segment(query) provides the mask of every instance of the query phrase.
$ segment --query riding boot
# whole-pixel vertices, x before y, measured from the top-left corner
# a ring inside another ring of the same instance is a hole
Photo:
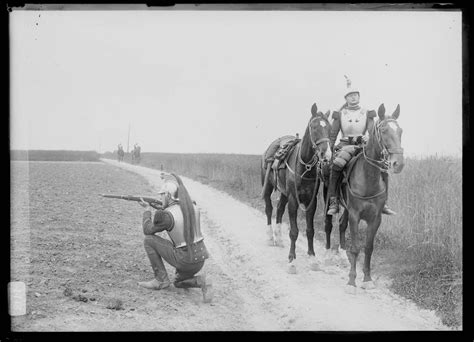
[[[327,213],[327,215],[334,215],[338,213],[339,211],[339,205],[336,190],[337,187],[343,171],[335,168],[332,168],[331,170],[329,186],[328,191],[328,196],[330,200],[329,207]]]
[[[213,293],[213,288],[211,279],[207,279],[205,275],[198,275],[191,278],[179,281],[174,283],[175,287],[180,288],[201,288],[203,295],[203,300],[206,304],[212,301]]]
[[[198,276],[194,276],[194,277],[187,279],[179,281],[175,281],[174,284],[175,287],[180,288],[199,288],[201,287],[198,282],[197,277]]]
[[[264,194],[268,185],[270,172],[271,170],[271,166],[272,162],[271,161],[267,162],[266,160],[266,169],[263,186],[261,194],[261,197],[264,198]]]
[[[389,207],[387,203],[385,203],[382,210],[382,213],[388,215],[396,215],[397,213],[391,209]],[[387,201],[388,199],[388,173],[384,172],[382,174],[382,178],[385,184],[387,195]]]

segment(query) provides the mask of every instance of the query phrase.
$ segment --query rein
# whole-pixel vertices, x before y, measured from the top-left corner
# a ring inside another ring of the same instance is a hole
[[[377,143],[381,149],[382,158],[379,160],[368,157],[366,153],[366,145],[363,146],[363,154],[364,158],[367,162],[369,164],[380,170],[382,172],[387,172],[390,165],[388,158],[390,154],[403,154],[403,148],[387,148],[384,143],[380,131],[380,126],[383,121],[392,122],[397,122],[393,119],[387,119],[379,122],[375,125],[373,131],[375,139]]]
[[[318,177],[316,171],[316,177],[312,178],[305,178],[304,175],[311,170],[317,165],[319,169],[321,162],[317,156],[317,150],[319,150],[319,144],[330,141],[329,138],[323,138],[319,139],[315,142],[312,136],[310,126],[313,120],[312,118],[308,124],[308,129],[312,146],[315,151],[312,157],[308,163],[304,162],[301,157],[301,148],[302,142],[298,146],[297,158],[298,162],[305,166],[305,170],[301,176],[297,175],[295,166],[295,171],[291,170],[286,160],[285,162],[288,168],[291,172],[295,174],[295,183],[294,181],[296,199],[299,207],[305,213],[313,204],[316,197],[317,191],[317,187]],[[297,176],[302,179],[311,180],[315,180],[313,192],[309,205],[305,208],[302,207],[299,197],[297,186]]]
[[[390,166],[390,163],[388,158],[389,154],[403,154],[403,148],[387,148],[384,143],[380,131],[380,126],[383,121],[392,122],[397,122],[393,119],[387,119],[379,122],[374,126],[373,133],[375,140],[381,149],[381,154],[382,156],[380,160],[371,158],[367,156],[366,151],[366,145],[363,146],[363,156],[366,162],[370,165],[378,169],[380,172],[387,173]],[[347,185],[348,189],[352,196],[362,199],[370,199],[375,198],[380,196],[386,192],[386,187],[380,192],[374,195],[370,196],[361,196],[353,192],[348,180]]]

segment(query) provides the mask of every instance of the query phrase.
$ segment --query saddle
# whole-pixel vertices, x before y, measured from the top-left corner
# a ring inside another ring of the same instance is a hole
[[[289,135],[281,137],[273,142],[269,147],[265,153],[264,158],[267,163],[276,159],[280,160],[278,168],[279,169],[287,168],[284,162],[288,158],[289,152],[293,150],[296,145],[301,139]],[[265,170],[268,165],[265,162],[264,166]]]
[[[282,148],[282,154],[279,158],[279,161],[277,169],[278,172],[274,172],[273,175],[274,180],[275,188],[276,189],[283,193],[283,192],[280,188],[278,178],[279,171],[287,168],[287,162],[286,162],[291,154],[291,153],[296,147],[300,139],[296,139],[288,142],[292,143],[287,145]]]
[[[289,157],[291,153],[296,147],[296,146],[300,140],[301,139],[295,139],[293,140],[288,142],[287,146],[283,146],[281,150],[277,151],[277,154],[280,153],[278,157],[280,161],[278,168],[279,170],[282,169],[286,168],[286,162]]]

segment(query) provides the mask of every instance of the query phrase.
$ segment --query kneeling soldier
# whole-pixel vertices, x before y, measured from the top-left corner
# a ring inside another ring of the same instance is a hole
[[[204,302],[210,302],[212,298],[212,284],[210,279],[206,279],[205,275],[194,275],[202,269],[206,260],[209,256],[200,227],[200,212],[191,199],[181,179],[173,174],[175,180],[165,180],[162,196],[163,208],[156,210],[153,221],[147,202],[140,202],[142,206],[149,209],[143,213],[143,230],[145,235],[144,246],[156,278],[147,282],[139,282],[139,285],[149,289],[160,290],[170,286],[170,281],[162,259],[163,259],[177,270],[173,286],[180,288],[202,288]],[[167,232],[172,242],[154,234],[162,231]]]

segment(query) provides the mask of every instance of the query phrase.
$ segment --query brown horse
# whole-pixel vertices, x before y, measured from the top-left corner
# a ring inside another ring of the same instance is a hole
[[[304,136],[289,153],[285,162],[286,167],[278,170],[275,183],[274,171],[270,170],[269,179],[263,191],[263,195],[265,202],[265,210],[267,218],[267,229],[273,232],[273,237],[281,235],[281,221],[287,203],[290,223],[290,230],[289,235],[291,242],[289,257],[290,267],[288,272],[293,273],[297,270],[292,262],[296,258],[295,245],[298,236],[297,215],[298,207],[306,213],[306,231],[308,246],[308,255],[315,256],[313,244],[314,233],[313,220],[317,203],[317,194],[320,182],[316,172],[321,163],[329,161],[331,157],[331,150],[329,146],[329,135],[331,126],[328,120],[329,112],[325,114],[317,111],[317,107],[314,103],[311,109],[312,115],[305,130]],[[281,194],[277,207],[276,220],[276,227],[272,227],[271,220],[273,208],[271,200],[271,195],[274,190],[279,190]],[[262,159],[262,186],[265,175],[265,154]]]
[[[357,260],[360,249],[358,242],[359,223],[361,219],[367,222],[364,268],[363,266],[364,277],[362,287],[366,289],[370,289],[375,287],[370,275],[370,263],[373,250],[374,239],[381,222],[383,207],[387,198],[387,192],[380,173],[388,171],[391,167],[394,173],[400,173],[404,165],[403,150],[401,146],[401,138],[402,130],[397,122],[400,112],[399,104],[391,116],[385,116],[385,108],[383,104],[378,108],[379,119],[369,133],[369,139],[363,150],[348,167],[349,174],[346,183],[341,184],[341,196],[345,208],[341,222],[341,247],[345,248],[343,240],[348,221],[351,236],[350,245],[346,251],[350,264],[350,268],[348,285],[351,292],[355,291],[356,267]]]

